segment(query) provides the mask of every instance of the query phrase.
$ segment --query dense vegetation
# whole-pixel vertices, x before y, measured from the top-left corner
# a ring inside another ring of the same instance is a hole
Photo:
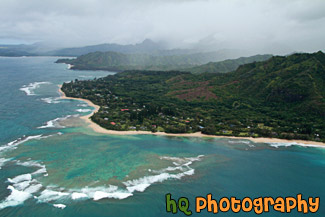
[[[136,130],[163,131],[173,133],[180,133],[201,131],[206,134],[263,137],[273,137],[291,139],[299,139],[325,141],[325,55],[321,52],[311,54],[295,54],[287,57],[275,56],[264,62],[256,62],[240,66],[236,71],[224,74],[218,73],[210,73],[194,74],[176,71],[127,71],[102,78],[88,81],[74,81],[63,84],[62,89],[68,96],[86,98],[101,106],[99,112],[92,116],[92,120],[105,128],[115,130]]]

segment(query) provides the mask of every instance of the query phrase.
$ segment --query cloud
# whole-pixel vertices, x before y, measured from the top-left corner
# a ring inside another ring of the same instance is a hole
[[[146,38],[165,41],[172,47],[190,47],[198,43],[205,48],[221,49],[226,48],[236,48],[249,50],[253,52],[265,52],[282,53],[294,51],[312,51],[324,49],[325,43],[325,0],[294,0],[288,1],[272,0],[180,0],[117,0],[58,0],[54,1],[48,0],[2,0],[0,11],[0,40],[11,39],[19,39],[25,41],[45,41],[65,46],[75,46],[108,42],[122,43],[123,44],[140,42]]]

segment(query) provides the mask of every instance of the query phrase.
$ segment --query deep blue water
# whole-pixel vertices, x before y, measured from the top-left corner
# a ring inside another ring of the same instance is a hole
[[[320,208],[317,213],[304,215],[296,212],[285,214],[272,211],[260,216],[325,216],[325,206],[323,202],[325,195],[325,149],[296,146],[274,148],[268,144],[258,144],[243,140],[186,138],[180,137],[167,137],[146,135],[132,136],[114,136],[95,133],[76,115],[86,114],[92,109],[80,101],[59,99],[58,84],[75,79],[88,79],[113,73],[98,71],[77,71],[67,70],[67,65],[55,64],[56,57],[32,57],[30,58],[0,58],[0,216],[175,216],[165,211],[165,194],[171,193],[173,198],[188,197],[193,216],[203,216],[214,215],[204,211],[199,214],[194,213],[196,196],[205,196],[211,192],[215,199],[234,196],[238,198],[250,197],[254,198],[261,197],[295,196],[302,192],[303,198],[312,197],[320,197]],[[257,216],[254,212],[236,214],[229,212],[216,214],[220,216]],[[63,210],[54,206],[59,204],[66,206]],[[179,211],[176,215],[186,216]]]

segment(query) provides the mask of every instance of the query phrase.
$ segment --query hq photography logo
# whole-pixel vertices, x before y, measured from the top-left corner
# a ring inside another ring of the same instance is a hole
[[[298,212],[306,214],[309,213],[314,213],[318,211],[320,202],[320,197],[310,197],[307,199],[303,199],[301,194],[297,194],[296,197],[279,197],[275,198],[269,197],[260,197],[252,199],[253,198],[246,197],[242,199],[238,199],[235,197],[229,197],[231,198],[224,197],[219,200],[213,199],[211,194],[207,194],[206,197],[199,196],[195,198],[194,205],[195,203],[194,211],[197,213],[201,213],[201,211],[206,210],[207,212],[216,214],[222,212],[230,212],[237,213],[241,211],[246,212],[254,212],[259,215],[265,212],[269,212],[272,208],[275,211],[283,213],[289,213],[293,210],[297,210]],[[177,199],[173,199],[171,193],[165,194],[166,212],[175,214],[179,211],[183,213],[188,216],[194,214],[191,208],[189,199],[185,197],[181,197]]]

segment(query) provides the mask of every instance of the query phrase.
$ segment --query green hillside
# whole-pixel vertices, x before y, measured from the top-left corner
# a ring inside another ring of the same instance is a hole
[[[69,96],[86,98],[101,106],[101,110],[91,118],[105,128],[116,130],[131,130],[135,129],[179,133],[201,131],[206,134],[263,137],[269,137],[325,141],[325,55],[321,52],[311,54],[295,54],[287,57],[275,56],[266,61],[252,63],[240,66],[236,71],[228,73],[211,73],[193,74],[185,72],[173,71],[164,72],[160,71],[127,71],[91,81],[77,81],[63,84],[62,90]]]

